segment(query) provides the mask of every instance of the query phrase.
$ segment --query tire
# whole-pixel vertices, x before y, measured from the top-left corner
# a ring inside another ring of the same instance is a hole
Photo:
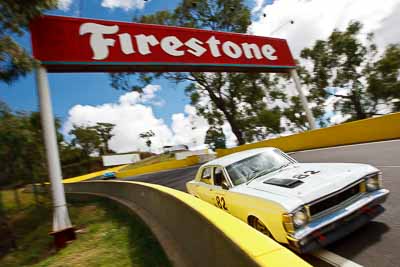
[[[272,238],[272,234],[271,233],[268,229],[263,222],[256,217],[253,217],[249,218],[249,224],[258,231],[262,233],[267,236]]]

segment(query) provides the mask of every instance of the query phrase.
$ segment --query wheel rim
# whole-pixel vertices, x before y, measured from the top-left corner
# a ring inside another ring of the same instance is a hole
[[[267,228],[263,223],[263,222],[258,219],[259,218],[254,218],[253,223],[253,227],[260,232],[268,236],[271,236],[271,234]]]

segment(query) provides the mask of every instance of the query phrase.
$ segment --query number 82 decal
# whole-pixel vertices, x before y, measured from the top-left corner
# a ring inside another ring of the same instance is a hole
[[[223,197],[216,196],[217,206],[222,209],[227,210],[228,210],[226,206],[226,205],[225,201]]]

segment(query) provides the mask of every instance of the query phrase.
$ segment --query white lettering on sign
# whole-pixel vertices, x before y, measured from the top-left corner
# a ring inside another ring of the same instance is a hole
[[[271,46],[272,45],[267,44],[262,47],[262,52],[265,57],[270,60],[276,60],[277,58],[278,57],[273,54],[277,51]]]
[[[230,57],[235,59],[241,57],[242,55],[242,51],[240,47],[235,43],[230,41],[226,41],[225,43],[224,41],[222,48],[225,54]]]
[[[152,47],[159,45],[163,51],[169,55],[176,57],[184,56],[187,52],[197,57],[201,56],[209,50],[211,55],[216,58],[222,56],[221,51],[230,58],[237,59],[243,56],[248,59],[255,59],[260,60],[264,58],[271,60],[277,60],[276,51],[274,47],[269,44],[265,44],[260,48],[257,44],[251,43],[242,43],[238,44],[232,41],[226,41],[222,43],[215,36],[211,36],[205,43],[195,38],[191,38],[184,43],[177,36],[166,36],[159,41],[154,35],[147,35],[143,34],[135,35],[133,39],[129,33],[120,33],[118,35],[121,51],[127,55],[137,53],[144,55],[152,54]],[[98,60],[103,60],[107,58],[109,54],[109,47],[114,47],[116,40],[110,37],[105,38],[104,35],[118,34],[119,28],[117,25],[109,26],[93,23],[84,23],[80,26],[79,33],[81,35],[90,34],[90,46],[93,52],[93,59]],[[208,49],[204,44],[208,44]]]
[[[159,44],[158,40],[152,35],[147,36],[143,34],[141,34],[135,36],[138,48],[140,54],[144,55],[151,54],[150,47],[150,46],[154,46]]]
[[[161,42],[161,46],[164,51],[170,55],[178,57],[178,56],[182,56],[186,53],[184,51],[180,51],[177,49],[183,46],[183,44],[177,37],[173,36],[169,36],[164,38],[163,38]]]
[[[210,37],[206,43],[208,43],[211,51],[212,56],[215,57],[220,57],[221,55],[220,50],[219,52],[218,44],[219,46],[221,42],[214,37],[216,36],[212,36],[211,39]]]
[[[120,40],[121,48],[124,54],[131,54],[135,52],[133,48],[132,40],[130,34],[126,33],[123,33],[118,35]]]
[[[93,23],[85,23],[80,26],[79,34],[82,35],[89,33],[91,34],[90,39],[90,45],[93,51],[94,55],[92,58],[96,60],[101,60],[107,58],[109,53],[108,46],[114,46],[115,40],[111,39],[106,39],[102,36],[105,34],[114,34],[118,32],[119,28],[117,25],[113,26],[107,26],[99,24]]]
[[[262,57],[259,47],[255,44],[242,43],[243,50],[246,57],[247,58],[251,59],[254,57],[257,59],[261,59]]]
[[[203,44],[203,42],[195,38],[192,38],[185,42],[185,45],[189,48],[188,52],[198,57],[199,57],[204,54],[207,50],[202,46]]]

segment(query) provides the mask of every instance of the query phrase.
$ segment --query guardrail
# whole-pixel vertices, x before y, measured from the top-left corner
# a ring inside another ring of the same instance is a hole
[[[277,138],[244,145],[228,149],[218,149],[217,151],[218,157],[249,149],[264,147],[276,147],[286,152],[290,152],[304,150],[329,147],[362,143],[387,140],[400,138],[400,113],[394,113],[389,115],[346,123],[321,129],[307,131],[302,133]]]
[[[64,179],[63,182],[64,183],[74,183],[83,181],[97,177],[101,176],[102,175],[106,172],[116,172],[123,168],[127,166],[128,165],[121,165],[123,166],[119,166],[95,172],[94,172],[87,174],[69,178]]]
[[[180,168],[191,166],[200,163],[199,157],[197,156],[190,156],[185,159],[181,160],[171,160],[141,167],[136,168],[128,170],[121,170],[116,173],[117,178],[124,178],[128,177],[142,174],[155,172]]]
[[[112,199],[126,206],[141,217],[158,239],[174,266],[259,266],[279,267],[294,266],[310,266],[292,252],[253,229],[246,224],[213,206],[190,195],[176,190],[157,185],[134,182],[110,181],[92,181],[65,185],[66,192],[102,196]]]

